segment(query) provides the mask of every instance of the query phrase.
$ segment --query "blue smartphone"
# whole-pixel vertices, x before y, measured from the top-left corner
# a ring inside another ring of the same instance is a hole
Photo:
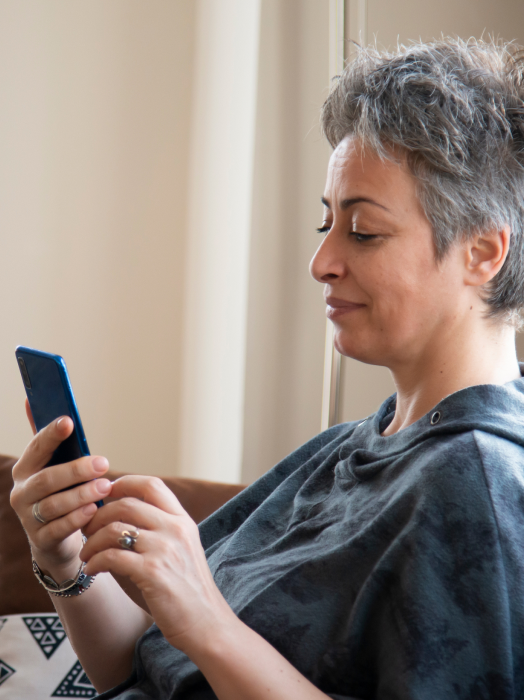
[[[58,417],[63,416],[69,416],[73,421],[74,429],[71,435],[59,445],[46,466],[66,463],[90,454],[65,363],[61,356],[48,353],[22,346],[18,346],[15,352],[27,396],[37,431],[41,430]],[[100,500],[96,503],[99,508],[104,503]]]

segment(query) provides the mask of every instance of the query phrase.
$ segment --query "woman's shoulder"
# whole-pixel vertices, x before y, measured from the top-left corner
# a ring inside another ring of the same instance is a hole
[[[520,439],[512,439],[511,436],[484,430],[481,426],[466,431],[448,434],[432,440],[428,440],[428,444],[421,449],[420,459],[426,464],[435,477],[441,476],[444,480],[452,476],[464,480],[468,474],[475,479],[485,479],[486,485],[490,486],[495,483],[513,482],[517,481],[520,487],[524,488],[524,445]],[[524,439],[524,428],[521,435]]]
[[[524,447],[502,435],[486,432],[481,429],[474,429],[429,440],[415,452],[407,463],[402,486],[398,491],[412,494],[413,516],[417,522],[430,523],[436,532],[441,526],[447,534],[446,539],[457,537],[462,540],[468,540],[464,533],[470,530],[475,533],[474,542],[489,530],[497,542],[503,541],[512,548],[518,545],[518,549],[524,547]]]

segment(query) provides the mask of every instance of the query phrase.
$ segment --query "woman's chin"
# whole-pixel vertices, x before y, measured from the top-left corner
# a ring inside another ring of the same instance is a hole
[[[362,339],[359,343],[359,338],[352,334],[350,338],[348,334],[335,329],[334,340],[334,345],[337,351],[342,355],[347,357],[367,364],[378,365],[385,365],[383,354],[377,351],[377,343],[367,342]]]

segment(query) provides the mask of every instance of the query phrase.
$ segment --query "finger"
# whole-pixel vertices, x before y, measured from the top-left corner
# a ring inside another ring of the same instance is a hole
[[[64,416],[54,421],[36,434],[24,451],[22,456],[13,469],[13,477],[16,479],[25,479],[43,468],[49,461],[52,455],[62,441],[66,439],[72,432],[74,427],[73,422],[70,417]]]
[[[89,576],[93,576],[105,572],[109,572],[117,575],[129,577],[135,584],[141,577],[140,575],[144,565],[143,557],[139,553],[118,548],[109,548],[95,554],[89,561],[84,569],[84,573]]]
[[[37,548],[44,552],[51,550],[61,543],[69,536],[85,527],[89,522],[97,510],[97,506],[93,503],[91,503],[67,514],[66,516],[52,521],[40,527],[31,534],[31,540]]]
[[[33,435],[36,435],[37,431],[28,399],[26,398],[25,402],[25,406],[26,414],[32,429]]]
[[[21,518],[24,510],[64,489],[68,489],[76,484],[82,484],[102,476],[110,464],[104,457],[82,457],[72,462],[43,469],[25,479],[20,480],[15,476],[15,484],[11,496],[11,503]],[[79,502],[75,500],[76,494],[68,491],[63,494],[63,504],[70,497],[68,511],[78,507]],[[42,516],[49,520],[52,512],[42,512]],[[110,489],[105,489],[106,496]],[[99,500],[99,496],[94,500]]]
[[[30,499],[31,511],[34,503],[38,502],[38,509],[41,516],[46,522],[62,517],[75,510],[91,503],[94,503],[106,497],[111,491],[111,482],[107,479],[101,478],[84,483],[72,489],[62,492],[56,493],[41,499],[37,497],[34,501]]]
[[[185,511],[176,497],[160,478],[148,476],[129,475],[120,478],[114,482],[111,496],[117,498],[133,497],[155,506],[168,513],[175,515],[186,515]]]
[[[115,522],[119,523],[122,522],[131,523],[133,527],[149,530],[160,530],[165,529],[168,520],[170,520],[170,527],[174,527],[172,520],[172,515],[152,505],[131,497],[128,497],[107,503],[96,515],[85,531],[86,536],[90,537],[100,530]],[[113,483],[112,497],[115,484]]]
[[[109,469],[109,464],[106,458],[99,456],[86,456],[65,464],[55,465],[39,471],[31,476],[26,480],[25,497],[31,504],[64,490],[100,478]],[[76,502],[71,501],[73,508]],[[68,497],[65,492],[62,497]]]
[[[143,530],[125,522],[115,521],[106,526],[98,531],[90,537],[81,550],[80,555],[82,561],[89,562],[92,557],[102,551],[113,548],[119,548],[129,551],[133,551],[137,553],[141,553],[147,549],[147,545],[143,546],[144,541],[151,538],[151,534],[147,530]],[[123,546],[121,540],[129,535],[124,534],[128,533],[135,541],[130,549]]]

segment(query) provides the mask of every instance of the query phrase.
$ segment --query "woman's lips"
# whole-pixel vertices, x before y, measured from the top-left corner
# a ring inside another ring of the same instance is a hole
[[[326,312],[327,317],[331,320],[333,320],[353,311],[363,308],[366,304],[360,304],[333,297],[327,297],[325,300],[327,305]]]

